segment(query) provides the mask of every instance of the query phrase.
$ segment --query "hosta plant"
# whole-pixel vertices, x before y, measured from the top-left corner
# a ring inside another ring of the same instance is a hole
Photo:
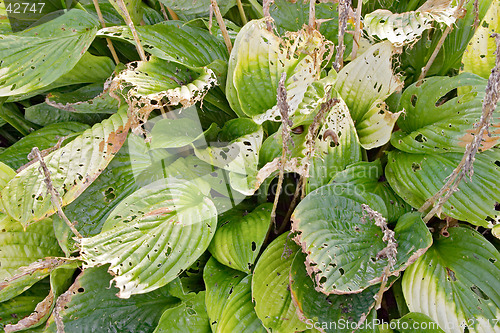
[[[240,0],[129,0],[54,2],[23,8],[21,3],[6,0],[0,2],[0,318],[4,332],[354,332],[500,332],[500,111],[496,110],[500,93],[499,0],[334,1]]]

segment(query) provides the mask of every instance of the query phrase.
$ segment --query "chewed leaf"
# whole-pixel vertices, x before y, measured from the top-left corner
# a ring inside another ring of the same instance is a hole
[[[208,90],[218,83],[215,74],[212,70],[207,68],[189,69],[183,66],[160,58],[153,57],[147,62],[142,61],[134,62],[127,65],[127,69],[118,74],[113,80],[111,91],[116,94],[118,93],[117,89],[121,90],[126,97],[127,102],[131,109],[138,109],[140,114],[139,117],[145,120],[151,111],[167,105],[182,105],[182,107],[188,107],[203,99]]]
[[[401,96],[400,108],[405,111],[405,116],[398,119],[398,125],[401,130],[394,133],[391,139],[391,144],[400,150],[411,153],[431,153],[464,152],[468,144],[472,142],[475,129],[473,125],[481,118],[483,102],[487,80],[471,73],[463,73],[453,77],[433,77],[426,79],[419,87],[415,84],[407,88]],[[480,151],[486,150],[497,145],[500,139],[500,111],[498,107],[492,116],[489,132],[484,134],[482,143],[480,147]],[[456,88],[464,90],[461,95],[455,96],[454,92]]]
[[[67,140],[64,140],[63,145],[82,132],[90,127],[87,125],[75,122],[59,122],[61,123],[51,124],[29,134],[18,141],[0,153],[0,160],[1,160],[13,168],[17,169],[29,162],[27,156],[35,146],[41,150],[48,149],[56,145],[60,138],[67,136]]]
[[[62,252],[57,243],[52,227],[52,221],[48,219],[43,220],[36,224],[30,226],[24,231],[22,225],[12,219],[4,214],[1,214],[0,221],[0,245],[1,249],[0,254],[0,302],[7,300],[19,294],[41,279],[48,275],[52,269],[60,263],[58,259],[49,260],[37,263],[35,262],[46,257],[54,257],[61,256]]]
[[[166,21],[155,25],[137,26],[136,29],[145,51],[159,58],[187,66],[198,67],[206,66],[217,60],[227,61],[228,54],[223,42],[213,36],[206,30],[189,26],[180,21]],[[117,26],[100,29],[97,36],[123,40],[135,44],[134,39],[130,30],[127,26]]]
[[[115,275],[113,280],[120,290],[118,297],[128,298],[132,295],[146,293],[163,286],[174,279],[200,257],[207,248],[215,231],[217,220],[217,212],[215,206],[207,196],[210,189],[207,183],[200,180],[193,182],[162,179],[138,190],[121,202],[109,215],[100,234],[80,240],[82,255],[88,266],[97,266],[110,263],[109,271]]]
[[[379,211],[383,215],[387,215],[385,205],[380,197],[374,194],[364,193],[362,197],[351,188],[337,185],[327,185],[309,194],[304,200],[300,202],[292,216],[292,230],[298,233],[294,240],[302,247],[303,252],[307,254],[307,261],[308,273],[316,282],[317,290],[327,294],[347,294],[358,293],[370,286],[381,282],[384,275],[384,271],[389,264],[386,244],[382,239],[383,233],[381,229],[367,213],[362,204],[367,203],[374,210]],[[395,239],[397,243],[397,254],[392,254],[395,258],[395,264],[390,271],[390,275],[397,275],[426,251],[432,242],[431,236],[419,213],[407,213],[400,218],[395,229]]]
[[[100,123],[85,131],[70,143],[43,158],[51,175],[52,185],[62,199],[62,206],[69,204],[81,194],[97,177],[105,168],[123,144],[127,136],[129,125],[126,111],[123,107],[121,111]],[[6,212],[12,217],[25,226],[51,215],[56,211],[47,188],[44,174],[40,172],[40,163],[36,162],[17,174],[6,186],[1,193],[1,199]]]
[[[252,300],[251,287],[252,276],[229,268],[221,264],[212,257],[207,263],[203,273],[203,277],[206,287],[206,294],[205,301],[212,331],[215,333],[236,332],[249,333],[262,333],[266,331],[255,312]]]
[[[338,173],[332,178],[331,183],[340,184],[343,186],[353,186],[359,194],[366,192],[376,194],[381,197],[386,205],[388,213],[388,222],[397,222],[398,218],[412,209],[402,198],[398,196],[390,186],[383,174],[383,169],[380,159],[372,162],[361,162],[350,165],[343,171]]]
[[[135,295],[126,300],[116,297],[118,289],[110,285],[112,277],[106,271],[106,267],[85,269],[65,293],[61,295],[57,303],[57,310],[66,332],[79,333],[91,331],[98,332],[118,331],[123,332],[152,332],[158,323],[163,311],[176,306],[180,303],[179,299],[169,294],[169,288],[165,287],[154,291],[146,295]],[[53,313],[46,325],[46,332],[56,332],[55,314]]]
[[[424,31],[432,27],[433,22],[445,23],[448,27],[456,21],[455,8],[451,6],[451,0],[429,0],[415,11],[394,14],[388,10],[383,9],[379,9],[366,15],[364,19],[364,25],[368,34],[382,39],[387,39],[392,43],[398,46],[409,44],[419,38]]]
[[[463,181],[459,184],[458,189],[444,204],[441,211],[445,215],[480,226],[491,228],[500,222],[499,202],[500,190],[497,185],[500,174],[500,149],[493,148],[485,152],[476,155],[474,163],[474,173],[470,181]],[[385,173],[390,185],[399,196],[416,209],[420,208],[428,198],[430,198],[444,186],[446,180],[462,159],[462,154],[458,153],[434,154],[413,154],[391,150],[388,157],[388,162]]]
[[[270,226],[271,219],[270,216],[272,206],[269,202],[256,207],[252,212],[241,211],[236,208],[234,212],[230,211],[225,215],[219,216],[219,226],[209,247],[211,254],[221,263],[227,266],[244,272],[249,273],[253,266],[262,246]]]
[[[285,84],[287,91],[287,101],[290,106],[290,112],[294,112],[304,95],[309,85],[320,77],[321,66],[329,44],[324,39],[318,31],[306,28],[297,32],[289,32],[282,39],[266,29],[265,19],[252,21],[245,25],[239,33],[229,60],[228,77],[226,89],[227,98],[233,109],[240,116],[252,117],[256,122],[261,123],[267,120],[280,121],[279,111],[276,106],[276,93],[279,81],[283,72],[288,73]]]
[[[192,17],[205,17],[209,15],[211,2],[210,0],[202,0],[198,1],[186,0],[160,0],[163,4],[178,14],[178,15]],[[230,8],[236,5],[236,0],[219,0],[217,2],[221,12],[221,15],[225,15]]]
[[[95,83],[81,88],[73,92],[67,93],[52,92],[47,95],[45,102],[49,105],[61,110],[78,113],[116,113],[119,107],[119,102],[109,94],[108,90],[109,86],[105,83],[104,88],[101,83]]]
[[[334,325],[322,325],[322,323],[329,323],[334,317],[339,323],[343,322],[352,327],[359,322],[363,316],[368,316],[372,309],[375,303],[374,297],[380,289],[380,285],[372,286],[360,293],[345,295],[326,295],[316,290],[314,281],[309,277],[305,264],[307,260],[305,254],[299,251],[292,258],[292,264],[290,268],[289,276],[291,297],[294,305],[297,309],[297,313],[302,321],[306,323],[318,323],[318,327],[322,328],[322,332],[331,333],[341,332],[346,330],[338,330]]]
[[[500,315],[500,282],[497,278],[500,274],[500,255],[497,249],[478,232],[468,228],[458,227],[448,229],[449,237],[439,236],[435,241],[433,246],[416,262],[405,271],[402,282],[403,294],[410,311],[423,313],[439,324],[447,332],[471,332],[475,333],[486,332],[500,332],[500,326],[497,321]]]
[[[44,279],[21,294],[9,300],[0,303],[0,327],[4,327],[6,325],[15,325],[21,320],[35,311],[36,306],[46,298],[50,291],[50,287],[48,279]]]
[[[211,146],[204,149],[199,149],[195,147],[195,153],[198,158],[210,164],[222,169],[230,172],[229,176],[234,189],[246,195],[252,195],[257,189],[255,187],[259,157],[258,153],[262,145],[263,133],[262,126],[255,124],[252,120],[244,118],[239,118],[227,122],[221,133],[222,137],[226,133],[231,135],[226,135],[229,142],[223,146],[219,143],[215,146]]]
[[[205,291],[202,291],[197,294],[191,293],[184,299],[182,303],[175,307],[170,308],[163,312],[163,313],[156,328],[153,333],[185,332],[186,333],[211,333],[209,321],[205,305]]]
[[[292,301],[289,285],[289,277],[290,269],[296,253],[300,251],[299,247],[284,233],[272,242],[263,253],[258,262],[255,268],[252,280],[252,295],[256,303],[255,308],[257,315],[261,320],[266,329],[273,332],[282,333],[302,331],[306,328],[297,315],[297,308]]]
[[[348,106],[357,129],[361,144],[365,149],[369,149],[381,146],[389,141],[391,132],[400,113],[392,114],[386,107],[383,101],[394,92],[401,89],[403,84],[392,70],[392,59],[395,49],[388,41],[374,45],[357,58],[344,67],[338,74],[336,82],[334,86]]]
[[[2,59],[0,67],[0,96],[9,96],[27,93],[47,86],[72,69],[83,55],[93,40],[97,31],[98,20],[91,15],[81,10],[72,10],[59,17],[34,28],[10,35],[0,35],[0,59]]]
[[[462,61],[463,65],[463,71],[473,73],[487,79],[488,78],[495,63],[495,54],[496,46],[495,39],[491,38],[491,34],[500,31],[500,1],[496,0],[491,5],[482,21],[479,25],[466,50],[463,54]]]

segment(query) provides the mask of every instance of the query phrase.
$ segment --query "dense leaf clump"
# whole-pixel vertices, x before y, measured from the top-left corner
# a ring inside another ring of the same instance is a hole
[[[0,322],[5,332],[332,332],[500,332],[500,115],[498,110],[500,54],[500,0],[335,1],[183,0],[86,0],[79,3],[48,1],[44,10],[18,11],[16,2],[0,1]]]

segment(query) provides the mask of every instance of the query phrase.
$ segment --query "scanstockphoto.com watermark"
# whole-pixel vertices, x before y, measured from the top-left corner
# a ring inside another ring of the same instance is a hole
[[[322,322],[316,322],[310,319],[306,321],[306,329],[329,330],[344,330],[347,332],[351,332],[364,329],[369,330],[373,330],[378,326],[384,324],[388,328],[395,330],[406,330],[410,329],[424,332],[427,330],[436,330],[440,329],[439,325],[434,322],[417,322],[397,321],[393,321],[389,323],[376,319],[364,322],[360,324],[357,322],[351,321],[344,319],[340,319],[336,321]]]

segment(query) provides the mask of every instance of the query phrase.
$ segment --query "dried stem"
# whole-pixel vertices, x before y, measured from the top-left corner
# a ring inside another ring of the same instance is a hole
[[[246,25],[248,22],[247,18],[244,11],[241,0],[237,0],[237,5],[238,9],[243,25]]]
[[[479,17],[479,2],[478,0],[474,0],[474,4],[473,5],[475,17],[474,20],[474,29],[475,29],[479,26],[480,22]]]
[[[299,181],[299,185],[301,188],[301,198],[305,198],[306,180],[309,176],[310,159],[314,152],[314,143],[322,122],[325,116],[331,109],[335,105],[340,101],[336,98],[329,98],[326,102],[322,104],[318,112],[315,116],[312,123],[309,127],[308,132],[306,136],[306,146],[307,148],[303,163],[304,167],[303,172]],[[327,94],[331,96],[331,89]]]
[[[273,205],[271,213],[271,220],[274,226],[275,231],[276,229],[276,210],[280,195],[282,187],[284,175],[284,170],[287,159],[287,157],[290,152],[288,145],[289,143],[293,144],[290,133],[290,129],[293,124],[289,118],[289,106],[287,100],[287,91],[285,85],[286,78],[286,74],[287,73],[283,72],[280,79],[278,86],[277,93],[277,105],[280,111],[282,120],[282,154],[281,159],[279,165],[279,175],[278,182]],[[283,222],[285,225],[286,221]]]
[[[93,0],[94,7],[95,7],[98,18],[103,29],[104,28],[106,27],[106,24],[102,15],[102,13],[99,6],[98,0]],[[109,38],[105,38],[109,49],[115,62],[115,64],[119,64],[119,62],[120,62],[113,45],[111,40]]]
[[[275,1],[271,0],[263,0],[263,12],[265,19],[266,17],[266,22],[267,30],[270,32],[272,32],[272,19],[270,13],[270,5]]]
[[[338,72],[343,68],[343,60],[345,48],[344,40],[344,36],[346,31],[349,14],[349,9],[351,5],[351,0],[339,0],[338,8],[339,12],[339,22],[337,54],[336,55],[335,62],[333,65],[334,69]]]
[[[362,5],[363,1],[362,0],[358,0],[358,2],[356,10],[356,15],[355,28],[353,37],[353,46],[351,54],[351,60],[354,60],[357,56],[357,52],[359,47],[359,43],[361,35],[361,19]]]
[[[46,316],[50,314],[51,307],[54,301],[54,294],[51,288],[48,295],[44,300],[37,304],[33,312],[28,316],[23,318],[15,324],[9,324],[5,325],[4,330],[5,333],[8,333],[22,331],[30,328],[41,321]]]
[[[432,54],[427,63],[425,67],[423,68],[421,73],[417,81],[418,81],[416,85],[419,86],[422,84],[422,81],[426,76],[438,54],[447,37],[451,31],[452,29],[452,24],[445,29],[445,30]],[[465,2],[465,0],[460,0],[460,1],[456,9],[455,14],[457,17],[462,14],[462,8]]]
[[[229,35],[219,8],[216,0],[211,0],[211,4],[215,14],[218,24],[223,36],[228,52],[231,53],[232,48],[232,44]]]
[[[59,216],[63,219],[72,231],[78,238],[82,238],[82,236],[75,227],[73,223],[69,221],[69,220],[64,213],[61,206],[62,201],[60,197],[58,192],[54,188],[50,176],[50,172],[42,156],[38,147],[34,147],[28,157],[30,159],[36,160],[40,162],[40,171],[44,176],[44,181],[46,185],[48,191],[51,197],[52,202],[56,208]]]
[[[124,18],[126,23],[130,29],[136,44],[136,48],[141,60],[143,61],[147,61],[145,53],[141,43],[137,32],[135,28],[135,26],[125,5],[124,0],[116,0],[116,2],[122,13],[121,13]]]
[[[208,29],[210,34],[212,34],[213,18],[213,13],[214,15],[213,8],[212,4],[210,4],[209,9],[209,16]]]
[[[390,272],[394,267],[397,261],[397,243],[395,237],[395,232],[388,228],[386,220],[379,212],[375,211],[365,204],[362,204],[362,209],[364,210],[364,214],[362,220],[365,221],[367,217],[375,221],[375,225],[381,228],[383,235],[382,240],[387,243],[386,247],[380,251],[377,255],[377,259],[382,258],[387,258],[388,263],[384,270],[382,278],[382,282],[379,291],[375,297],[375,310],[378,310],[380,308],[383,296]]]
[[[315,6],[316,0],[309,0],[309,27],[315,29],[316,27]]]
[[[440,214],[441,209],[445,202],[456,192],[461,181],[465,176],[472,177],[473,173],[473,164],[475,156],[479,149],[485,134],[488,134],[488,128],[490,124],[490,120],[500,98],[500,34],[495,33],[490,36],[496,38],[496,59],[495,66],[492,70],[486,87],[485,96],[482,107],[482,114],[479,123],[474,125],[474,130],[473,139],[471,143],[467,145],[466,150],[461,161],[449,177],[445,184],[433,197],[429,198],[418,211],[425,212],[439,198],[438,202],[424,218],[424,222],[428,222],[435,214]]]
[[[161,1],[158,3],[160,4],[160,8],[164,18],[168,21],[169,19],[168,15],[166,11],[165,7]]]

